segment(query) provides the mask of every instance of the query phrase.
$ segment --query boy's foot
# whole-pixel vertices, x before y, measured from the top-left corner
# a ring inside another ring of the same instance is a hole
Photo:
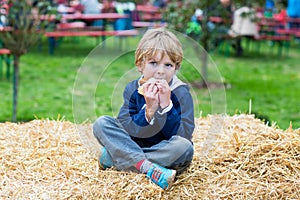
[[[156,164],[152,164],[147,173],[146,176],[150,178],[152,182],[156,184],[162,188],[162,189],[166,189],[170,187],[172,184],[174,180],[176,175],[176,171],[174,170],[168,169],[163,167]]]
[[[104,170],[104,169],[111,168],[113,166],[113,162],[105,147],[101,147],[100,151],[99,164],[100,168]]]

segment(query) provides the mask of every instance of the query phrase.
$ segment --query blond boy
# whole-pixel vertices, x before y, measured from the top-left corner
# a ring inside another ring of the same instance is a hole
[[[187,85],[177,78],[176,73],[181,66],[183,55],[181,44],[175,35],[164,28],[149,29],[140,41],[135,53],[135,63],[142,76],[126,85],[123,95],[124,101],[117,118],[106,116],[98,118],[93,127],[94,135],[102,146],[99,161],[100,165],[105,169],[113,166],[118,170],[133,170],[145,174],[154,183],[164,189],[169,188],[174,180],[175,176],[185,170],[190,164],[192,160],[194,151],[193,144],[191,140],[194,127],[194,114],[193,101]]]

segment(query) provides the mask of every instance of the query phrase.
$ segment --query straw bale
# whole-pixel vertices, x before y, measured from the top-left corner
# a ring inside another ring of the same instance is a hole
[[[1,154],[0,163],[0,199],[27,199],[176,199],[300,199],[300,129],[295,130],[291,127],[285,130],[267,126],[252,115],[220,116],[216,115],[197,119],[193,141],[195,145],[195,155],[191,167],[185,172],[178,176],[172,188],[166,191],[151,183],[144,175],[131,172],[121,172],[114,169],[100,170],[97,163],[98,150],[97,142],[91,133],[91,124],[85,124],[77,125],[67,121],[59,120],[35,120],[25,123],[0,123],[0,150]]]

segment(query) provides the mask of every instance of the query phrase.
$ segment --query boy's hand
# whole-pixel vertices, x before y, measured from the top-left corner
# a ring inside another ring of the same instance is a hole
[[[153,117],[155,113],[159,106],[159,101],[158,92],[159,90],[157,86],[156,87],[155,79],[150,79],[144,84],[143,85],[144,96],[146,103],[146,115],[149,122]]]
[[[171,90],[169,86],[169,85],[166,80],[157,80],[156,83],[158,89],[159,105],[162,109],[166,108],[168,105],[169,107],[171,95]]]

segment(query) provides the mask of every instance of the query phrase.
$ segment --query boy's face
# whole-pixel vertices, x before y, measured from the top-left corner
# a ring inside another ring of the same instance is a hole
[[[176,72],[176,67],[175,63],[172,62],[167,54],[165,53],[163,57],[161,52],[157,52],[154,57],[147,59],[144,64],[145,65],[142,71],[142,73],[145,79],[148,80],[151,78],[160,79],[164,79],[169,83],[172,79]]]

